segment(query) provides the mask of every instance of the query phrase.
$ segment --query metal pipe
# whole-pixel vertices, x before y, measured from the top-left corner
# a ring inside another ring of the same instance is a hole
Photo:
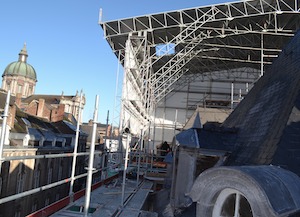
[[[0,175],[1,173],[2,166],[3,158],[2,160],[3,154],[3,150],[5,138],[6,131],[6,127],[8,114],[10,98],[10,90],[8,90],[6,100],[4,111],[2,125],[1,133],[0,148]]]
[[[108,151],[108,157],[107,162],[109,166],[112,160],[111,150],[112,148],[112,141],[113,135],[112,137],[113,133],[113,123],[111,122],[110,137]]]
[[[79,108],[78,112],[77,123],[76,132],[74,148],[73,157],[72,166],[71,175],[71,179],[69,191],[69,195],[71,198],[72,201],[74,199],[70,196],[72,196],[74,192],[73,193],[74,179],[76,167],[77,153],[78,148],[78,144],[80,129],[79,130],[80,126],[81,114],[82,108],[81,110],[82,104],[82,92],[81,90],[80,97]]]
[[[98,111],[99,96],[97,95],[96,94],[95,107],[93,123],[92,139],[91,142],[90,151],[89,164],[87,170],[88,170],[87,183],[86,190],[85,203],[84,212],[84,216],[87,216],[90,203],[91,190],[92,178],[94,168],[93,167],[94,156],[95,146],[95,140],[97,127]]]
[[[66,153],[62,154],[54,154],[36,155],[32,156],[28,155],[24,156],[10,156],[3,158],[3,161],[19,160],[34,159],[43,159],[65,157],[72,157],[73,155],[73,153]],[[77,153],[77,156],[85,156],[91,154],[87,152],[80,152],[82,153]],[[95,154],[100,154],[103,152],[97,151],[96,150]]]
[[[139,156],[138,161],[137,176],[137,181],[136,185],[138,186],[139,182],[140,169],[141,161],[141,153],[143,149],[143,128],[141,128],[140,137],[140,145]]]
[[[239,214],[240,206],[241,194],[240,193],[236,193],[235,206],[234,213],[234,217],[238,217],[241,215]]]
[[[178,115],[178,109],[175,110],[175,114],[174,127],[174,137],[176,135],[176,131],[177,123],[178,119],[177,121]]]
[[[200,148],[200,143],[198,137],[199,139],[197,129],[194,129],[193,128],[195,137],[197,148]]]
[[[150,166],[151,170],[153,167],[154,158],[153,160],[154,157],[154,139],[156,139],[152,137],[152,146],[151,150],[152,148],[151,155],[151,162]],[[150,140],[151,136],[150,138],[151,132],[151,126],[152,122],[155,123],[152,121],[149,122],[148,135],[148,139],[149,137],[148,142],[148,151],[150,148]],[[148,159],[147,162],[148,164]]]
[[[173,211],[174,211],[175,205],[175,192],[173,191],[175,191],[174,187],[175,189],[176,177],[176,159],[177,151],[178,147],[176,143],[176,136],[175,138],[175,146],[173,151],[173,155],[172,170],[172,180],[170,194],[170,203]]]
[[[150,137],[150,131],[148,131],[147,142],[147,144],[145,144],[145,151],[146,155],[145,159],[146,163],[146,168],[148,168],[149,154],[152,155],[152,154],[150,150],[150,145],[149,141]],[[151,123],[152,122],[148,122],[149,126],[146,127],[149,127]],[[149,129],[145,129],[145,133],[146,131],[147,130]]]
[[[102,169],[105,165],[106,158],[107,154],[106,151],[107,149],[106,144],[108,131],[109,115],[109,109],[107,113],[106,125],[106,129],[105,133],[104,144],[102,156]],[[102,171],[101,176],[101,180],[104,179],[105,179],[105,175],[104,171]]]
[[[130,135],[128,132],[126,141],[126,145],[125,149],[126,149],[125,155],[125,159],[124,168],[123,175],[122,190],[121,205],[123,208],[124,204],[125,191],[126,177],[128,164],[128,160],[129,144]]]
[[[156,109],[154,109],[153,114],[153,120],[152,118],[153,125],[153,129],[152,144],[152,148],[153,152],[155,148],[156,134]],[[150,123],[149,124],[150,126]]]
[[[261,71],[260,76],[263,76],[264,72],[263,69],[264,71],[264,61],[263,63],[264,59],[264,36],[262,32],[261,37]]]
[[[233,109],[233,105],[234,95],[234,85],[235,84],[231,83],[231,109]]]

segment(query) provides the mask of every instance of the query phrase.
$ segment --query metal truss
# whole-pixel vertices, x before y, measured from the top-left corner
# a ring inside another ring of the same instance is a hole
[[[294,34],[300,26],[299,0],[248,0],[201,7],[148,15],[101,23],[107,41],[123,65],[126,54],[126,42],[129,40],[131,52],[135,56],[134,67],[126,70],[127,80],[136,92],[141,103],[133,103],[126,106],[145,119],[149,119],[150,113],[160,101],[174,91],[178,90],[180,86],[185,85],[190,81],[198,78],[212,81],[219,80],[225,80],[229,83],[245,78],[239,77],[238,70],[243,68],[252,69],[244,71],[249,82],[255,82],[278,55],[284,45]],[[165,50],[170,44],[174,46],[175,54],[159,55],[157,48],[160,44],[160,49]]]
[[[275,14],[280,15],[284,13],[299,13],[299,4],[298,0],[251,0],[249,1],[241,1],[210,6],[176,11],[142,16],[119,20],[106,22],[102,22],[101,25],[104,31],[105,37],[111,46],[114,52],[125,49],[125,44],[129,34],[139,32],[147,31],[152,36],[149,41],[152,45],[167,43],[172,36],[176,35],[181,30],[177,30],[187,27],[186,26],[196,22],[201,17],[203,19],[199,22],[218,21],[223,20],[225,25],[231,22],[232,20],[240,18],[251,18],[263,15],[270,15]],[[241,26],[245,26],[248,30],[252,30],[258,27],[258,29],[270,29],[269,24],[262,23],[258,23],[254,20],[250,22],[254,25],[241,24]],[[290,32],[290,29],[285,29],[287,22],[286,24],[276,29],[279,31],[286,31]],[[211,10],[210,14],[206,13]],[[210,20],[212,16],[214,19]],[[276,23],[274,27],[278,26]],[[174,31],[167,31],[170,29]]]

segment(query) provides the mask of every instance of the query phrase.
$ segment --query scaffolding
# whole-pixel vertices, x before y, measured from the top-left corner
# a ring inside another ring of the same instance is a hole
[[[297,0],[253,0],[249,1],[240,1],[160,13],[104,22],[100,22],[105,37],[124,69],[121,100],[120,127],[124,128],[130,122],[131,131],[136,134],[143,128],[148,128],[145,138],[154,143],[162,142],[160,138],[164,127],[170,127],[174,129],[184,125],[197,106],[219,106],[232,110],[235,106],[247,93],[281,51],[282,47],[292,38],[300,25],[299,4]],[[162,128],[157,127],[158,123],[164,123]]]

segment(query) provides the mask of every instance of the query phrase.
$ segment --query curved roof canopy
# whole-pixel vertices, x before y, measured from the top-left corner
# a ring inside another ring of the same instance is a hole
[[[127,71],[134,86],[141,99],[148,98],[148,102],[142,102],[143,105],[157,104],[162,99],[191,81],[199,79],[209,82],[225,82],[229,85],[234,82],[252,84],[258,79],[278,55],[282,48],[294,35],[300,26],[300,0],[247,0],[179,10],[110,21],[100,23],[107,41],[113,51],[126,69],[125,50],[129,51],[134,55],[135,66]],[[149,84],[146,89],[143,84],[145,80]],[[209,94],[222,94],[213,92]],[[128,46],[125,42],[130,42]]]

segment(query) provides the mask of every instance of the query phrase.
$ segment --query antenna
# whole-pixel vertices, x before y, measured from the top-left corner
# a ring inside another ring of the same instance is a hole
[[[102,22],[102,8],[100,8],[99,11],[99,15],[98,24],[101,24]]]

